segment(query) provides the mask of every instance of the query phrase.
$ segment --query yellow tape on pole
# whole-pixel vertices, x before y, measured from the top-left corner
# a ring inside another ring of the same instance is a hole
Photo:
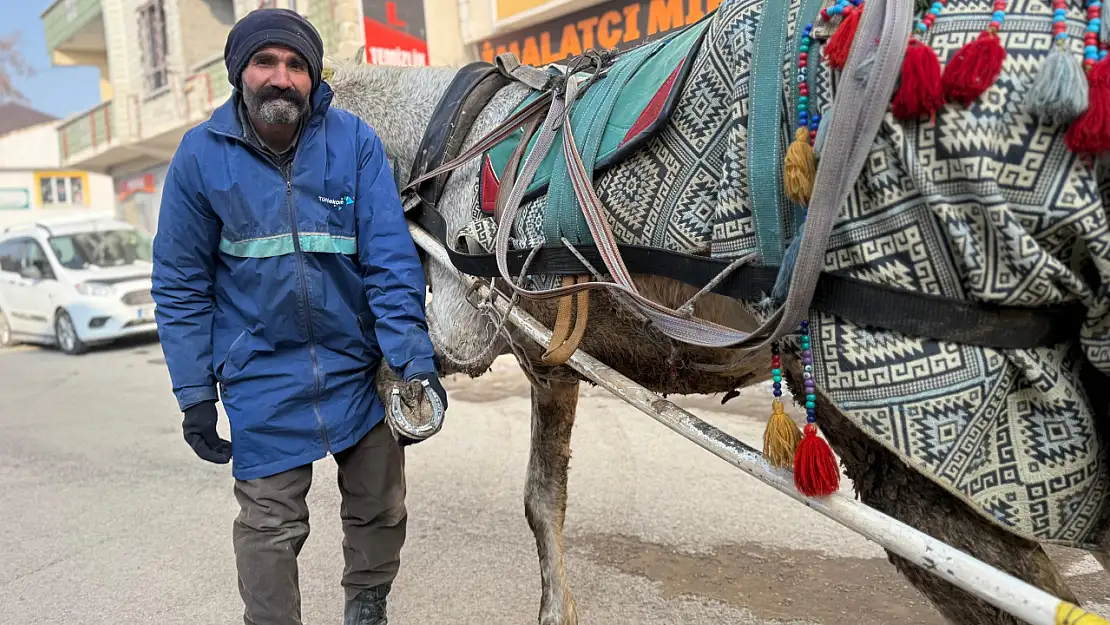
[[[1056,625],[1110,625],[1110,622],[1100,616],[1087,612],[1079,607],[1067,602],[1061,602],[1057,608],[1056,621]]]

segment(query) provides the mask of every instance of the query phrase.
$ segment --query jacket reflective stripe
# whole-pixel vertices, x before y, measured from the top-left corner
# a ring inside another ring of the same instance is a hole
[[[233,242],[221,237],[219,248],[223,253],[242,258],[265,258],[293,254],[295,250],[293,235],[288,234],[262,238]],[[347,255],[353,255],[357,253],[356,238],[316,233],[303,233],[297,237],[303,252],[316,253],[331,253]]]

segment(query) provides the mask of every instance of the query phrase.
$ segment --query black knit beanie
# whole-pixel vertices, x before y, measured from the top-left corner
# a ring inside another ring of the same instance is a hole
[[[312,93],[320,86],[323,58],[323,44],[319,34],[312,24],[298,13],[287,9],[257,9],[249,13],[234,25],[229,34],[225,46],[224,55],[229,81],[234,88],[241,91],[241,75],[253,54],[259,49],[268,45],[284,45],[294,50],[304,58],[308,65],[312,83]]]

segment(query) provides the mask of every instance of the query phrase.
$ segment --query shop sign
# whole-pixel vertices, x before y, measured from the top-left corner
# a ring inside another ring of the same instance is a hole
[[[367,64],[380,65],[425,66],[429,64],[423,0],[362,0],[366,58]]]
[[[561,4],[560,0],[492,0],[494,7],[494,14],[497,20],[502,21],[510,19],[531,11],[547,6]]]
[[[484,41],[481,46],[481,57],[491,63],[496,55],[509,51],[514,53],[522,63],[537,66],[560,61],[589,49],[626,49],[697,21],[720,5],[721,0],[621,0],[606,2],[545,23]]]
[[[21,188],[0,188],[0,210],[19,209],[31,209],[30,193],[27,189]]]

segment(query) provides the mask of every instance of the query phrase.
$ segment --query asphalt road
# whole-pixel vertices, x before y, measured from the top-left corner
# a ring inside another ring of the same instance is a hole
[[[229,468],[200,462],[181,439],[180,422],[158,344],[146,342],[106,349],[75,358],[47,349],[20,347],[0,352],[0,523],[0,624],[233,624],[242,622],[231,547],[231,523],[237,511]],[[575,430],[566,534],[568,571],[583,624],[895,623],[941,625],[931,606],[899,577],[876,546],[736,470],[599,389],[585,389]],[[519,625],[536,622],[540,582],[533,539],[524,517],[522,499],[529,433],[527,387],[511,361],[500,362],[484,378],[448,380],[452,403],[446,430],[408,453],[410,532],[390,607],[390,625]],[[305,623],[341,623],[341,532],[333,461],[318,461],[310,501],[312,532],[300,559]],[[713,398],[680,401],[708,420],[757,447],[767,410],[766,389],[754,389],[723,407]],[[1093,609],[1110,608],[1110,577],[1086,554],[1054,548],[1051,553]]]

